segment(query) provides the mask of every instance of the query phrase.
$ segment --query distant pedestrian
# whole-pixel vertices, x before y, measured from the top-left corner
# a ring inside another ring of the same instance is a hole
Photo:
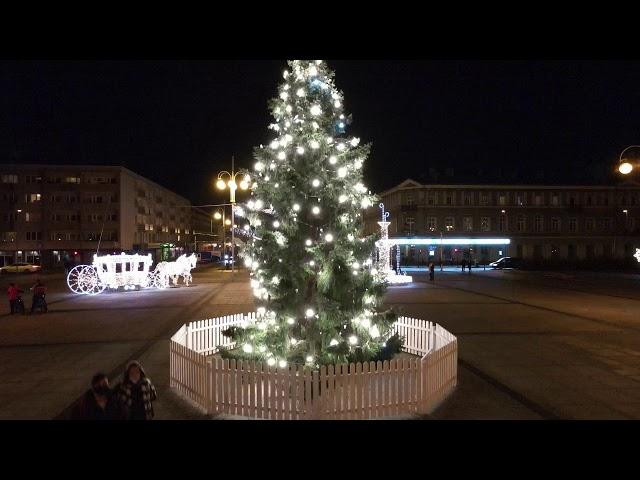
[[[45,313],[47,313],[48,309],[46,301],[46,288],[39,278],[34,285],[29,289],[33,292],[31,312],[32,314],[36,308],[40,308]]]
[[[65,276],[67,276],[69,272],[72,268],[72,263],[68,254],[65,254],[63,261],[65,272]]]
[[[8,290],[8,296],[10,307],[10,314],[17,313],[18,309],[18,305],[20,293],[23,293],[23,291],[17,287],[14,283],[10,283]]]
[[[463,273],[465,270],[466,264],[466,260],[463,258],[461,262],[462,270]]]
[[[128,420],[151,420],[154,416],[154,412],[152,402],[157,399],[157,393],[151,381],[146,375],[140,363],[136,361],[131,361],[125,370],[123,381],[116,388],[116,393],[121,404],[126,410]]]
[[[83,396],[73,409],[71,415],[71,419],[76,420],[126,420],[126,414],[124,409],[118,400],[114,392],[110,387],[108,377],[102,373],[98,373],[92,377],[91,387]]]
[[[472,265],[471,259],[468,263],[468,269],[469,273],[471,273]]]
[[[430,281],[433,281],[434,279],[435,271],[435,267],[433,262],[432,261],[429,265],[429,275]]]

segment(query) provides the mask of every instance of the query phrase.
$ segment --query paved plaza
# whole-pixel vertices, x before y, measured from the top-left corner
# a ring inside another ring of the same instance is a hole
[[[428,419],[640,419],[640,275],[577,273],[557,273],[479,270],[471,272],[437,272],[434,283],[422,272],[411,271],[415,281],[412,285],[390,287],[386,300],[401,313],[437,322],[459,338],[459,388]],[[254,310],[247,272],[235,273],[208,268],[195,270],[193,286],[135,292],[105,293],[92,297],[72,295],[67,289],[61,274],[43,275],[49,289],[50,314],[9,316],[6,304],[0,314],[0,419],[63,419],[70,405],[85,391],[94,372],[103,370],[115,384],[129,360],[139,359],[158,389],[159,400],[155,404],[157,419],[203,419],[208,417],[169,389],[169,338],[186,321]],[[10,276],[24,289],[33,276]],[[25,302],[29,308],[31,299],[25,294]],[[11,280],[2,277],[3,286]]]

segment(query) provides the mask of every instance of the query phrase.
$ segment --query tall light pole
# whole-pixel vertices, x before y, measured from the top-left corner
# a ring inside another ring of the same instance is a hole
[[[17,209],[16,220],[16,248],[15,259],[14,263],[18,263],[18,255],[19,249],[18,251],[19,233],[20,235],[19,226],[19,214],[22,213],[22,209]],[[23,255],[23,259],[24,261],[24,257]]]
[[[235,236],[234,232],[235,212],[235,193],[238,187],[239,186],[243,191],[249,188],[250,175],[245,171],[241,171],[235,172],[234,165],[234,158],[232,155],[232,165],[231,172],[223,171],[218,174],[218,179],[215,186],[222,190],[229,187],[231,208],[231,218],[232,246],[231,260],[232,266],[232,274],[234,273],[235,263]],[[241,175],[242,179],[238,184],[236,181],[236,177]]]
[[[222,258],[224,261],[224,255],[226,251],[226,225],[228,225],[227,221],[225,218],[225,211],[223,207],[221,210],[217,210],[214,214],[212,218],[212,219],[215,218],[217,220],[222,220],[222,227],[223,231],[222,240],[222,252],[223,258]]]
[[[442,229],[439,230],[440,236],[440,270],[442,273],[443,269],[443,234]],[[431,227],[430,226],[430,231],[433,232],[435,231],[435,228]]]

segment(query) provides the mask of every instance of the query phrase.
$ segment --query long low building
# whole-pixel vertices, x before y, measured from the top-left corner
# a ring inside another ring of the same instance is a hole
[[[610,259],[634,261],[633,254],[640,245],[640,188],[636,185],[604,186],[484,185],[453,185],[425,184],[409,179],[378,195],[389,214],[389,238],[399,245],[403,264],[422,264],[442,258],[444,263],[458,264],[464,259],[481,263],[495,260],[503,256],[512,256],[535,261],[588,261],[600,259]],[[366,229],[369,234],[379,231],[380,211],[372,208],[366,214]]]
[[[187,199],[123,167],[115,166],[93,166],[6,164],[0,166],[0,265],[23,261],[54,265],[61,264],[67,254],[74,263],[90,262],[94,252],[136,251],[153,253],[156,260],[173,258],[194,246],[194,221],[203,223],[203,229],[209,230],[209,220],[196,215]]]

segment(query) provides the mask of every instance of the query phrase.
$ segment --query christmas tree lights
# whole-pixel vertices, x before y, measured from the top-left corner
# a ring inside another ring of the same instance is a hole
[[[251,272],[251,286],[256,298],[258,317],[255,323],[229,329],[225,333],[233,339],[237,348],[222,351],[224,355],[263,361],[283,368],[293,363],[315,367],[325,364],[386,359],[400,350],[401,342],[393,333],[395,314],[382,308],[382,299],[386,286],[385,275],[378,273],[371,260],[375,247],[375,238],[363,236],[363,210],[374,204],[375,198],[363,183],[362,167],[371,147],[335,127],[345,119],[343,94],[335,87],[333,73],[323,61],[289,61],[277,94],[269,106],[275,122],[269,126],[276,136],[255,150],[255,182],[252,186],[252,198],[247,204],[247,218],[254,235],[243,254]]]

